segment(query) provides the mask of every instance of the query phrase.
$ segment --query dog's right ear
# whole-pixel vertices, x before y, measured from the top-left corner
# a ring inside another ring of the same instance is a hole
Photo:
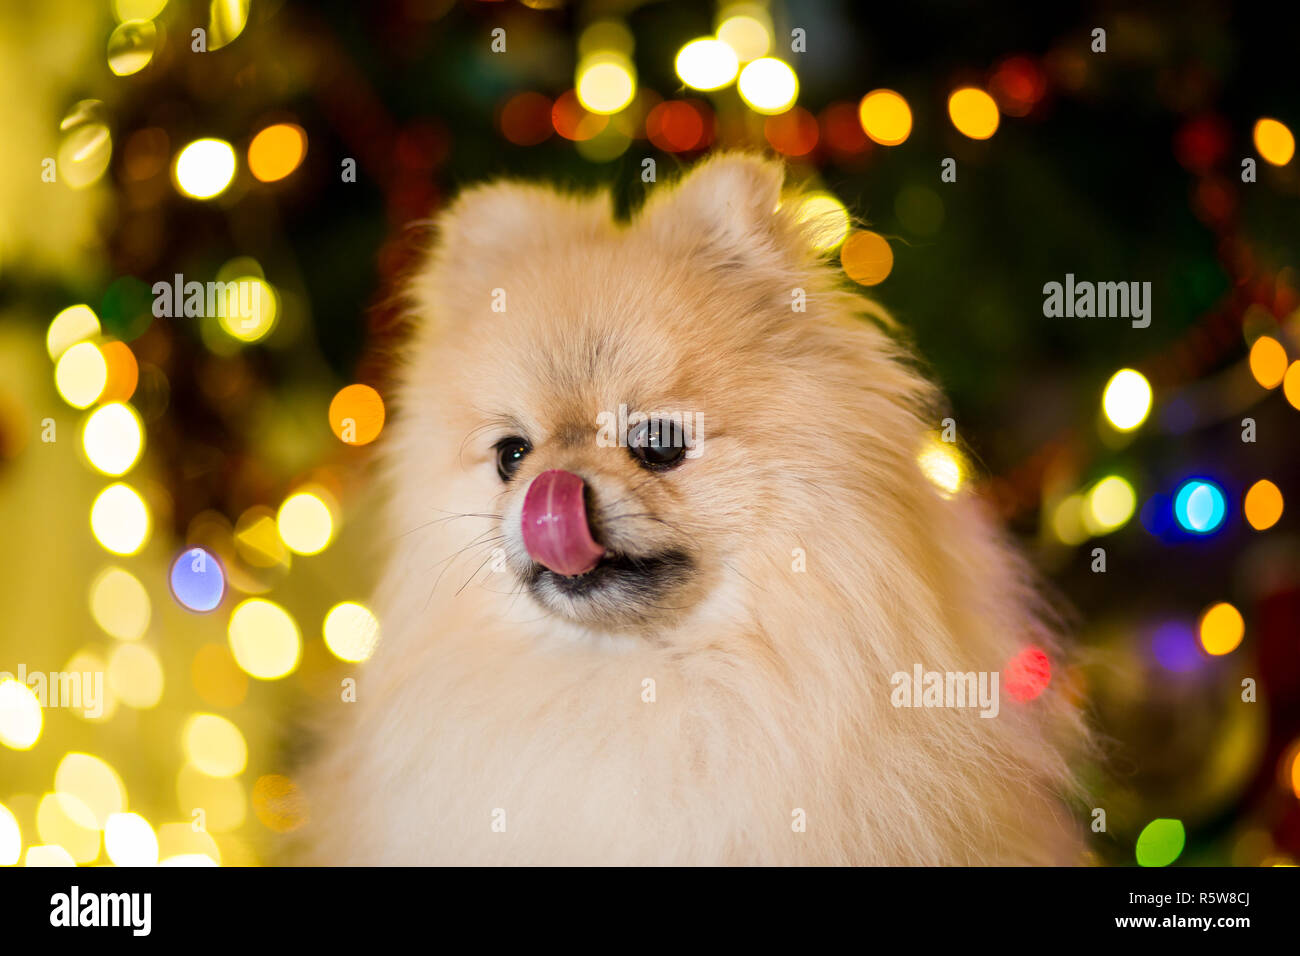
[[[674,185],[666,185],[650,195],[637,221],[641,228],[650,230],[663,245],[688,246],[691,255],[722,267],[745,266],[776,270],[786,265],[797,243],[791,241],[789,223],[778,211],[785,170],[779,162],[746,152],[719,153],[702,161]]]
[[[436,219],[437,231],[436,258],[440,266],[456,270],[472,270],[486,263],[508,264],[536,249],[559,242],[607,235],[612,229],[612,207],[608,193],[566,194],[549,187],[506,180],[465,189]]]

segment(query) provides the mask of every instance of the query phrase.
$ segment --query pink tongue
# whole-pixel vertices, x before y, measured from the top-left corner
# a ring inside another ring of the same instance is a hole
[[[532,558],[552,571],[565,576],[579,575],[591,570],[604,554],[604,548],[597,544],[590,534],[585,509],[583,479],[570,472],[556,469],[544,472],[533,480],[526,493],[522,514],[522,530],[525,547]]]

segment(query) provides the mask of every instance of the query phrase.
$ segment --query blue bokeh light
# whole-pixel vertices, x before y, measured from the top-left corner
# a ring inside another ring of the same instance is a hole
[[[1182,484],[1175,494],[1173,508],[1175,519],[1184,530],[1196,534],[1210,534],[1219,529],[1226,515],[1226,501],[1223,491],[1216,483],[1202,479],[1192,479]]]
[[[179,603],[187,609],[198,612],[211,611],[219,605],[225,593],[225,577],[223,569],[214,555],[202,548],[195,547],[182,552],[173,563],[169,577],[171,590]]]

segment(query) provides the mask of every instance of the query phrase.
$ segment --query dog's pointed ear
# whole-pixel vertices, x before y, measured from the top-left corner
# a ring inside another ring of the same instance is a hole
[[[584,194],[558,192],[550,187],[512,181],[499,181],[462,191],[454,202],[436,217],[438,261],[441,265],[458,269],[490,261],[497,263],[515,261],[531,249],[584,238],[597,239],[612,232],[613,224],[611,198],[607,192]]]
[[[785,264],[792,251],[789,239],[789,225],[778,212],[785,170],[779,162],[744,153],[723,153],[701,162],[674,185],[660,186],[650,195],[638,219],[639,226],[652,232],[659,241],[680,247],[685,243],[695,254],[720,267],[750,265],[774,267]]]

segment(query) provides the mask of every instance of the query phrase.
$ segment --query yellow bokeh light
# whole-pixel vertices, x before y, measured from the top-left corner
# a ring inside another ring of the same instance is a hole
[[[917,462],[923,473],[944,498],[953,498],[963,485],[965,476],[965,467],[961,457],[952,444],[930,437],[918,455]]]
[[[1062,543],[1073,546],[1082,543],[1089,536],[1083,520],[1084,498],[1081,494],[1072,494],[1063,499],[1054,509],[1052,519],[1052,531]]]
[[[1152,392],[1149,382],[1142,374],[1132,369],[1122,369],[1113,375],[1105,387],[1103,395],[1103,411],[1110,424],[1120,431],[1130,431],[1141,425],[1148,415],[1152,405]]]
[[[333,535],[333,517],[330,508],[320,496],[312,492],[298,492],[287,498],[282,504],[277,514],[276,522],[279,533],[286,546],[295,553],[306,555],[319,553],[328,545]]]
[[[194,141],[185,146],[177,156],[173,170],[175,182],[182,193],[196,199],[210,199],[222,193],[232,182],[236,168],[236,155],[230,144],[218,139],[207,138]]]
[[[999,123],[999,112],[995,101],[987,92],[972,87],[955,90],[950,96],[948,102],[948,109],[951,120],[959,132],[973,139],[982,140],[990,138],[997,130]]]
[[[334,606],[327,614],[323,623],[323,638],[329,650],[341,660],[349,662],[363,662],[372,655],[380,636],[378,619],[367,607],[355,602],[343,602]]]
[[[158,34],[157,27],[149,19],[123,21],[112,32],[107,43],[107,59],[110,70],[117,76],[127,76],[138,72],[146,67],[152,60],[156,49]]]
[[[267,336],[274,326],[279,310],[278,297],[273,287],[263,279],[246,276],[235,280],[236,287],[227,291],[225,308],[220,310],[218,321],[223,330],[232,337],[243,342],[255,342]]]
[[[813,249],[820,253],[828,252],[839,246],[846,239],[850,226],[850,218],[846,206],[834,195],[824,192],[817,192],[801,197],[795,210],[795,219],[805,226]]]
[[[92,615],[99,626],[112,637],[122,640],[136,640],[146,631],[151,618],[151,603],[147,592],[142,583],[128,571],[117,567],[108,567],[96,577],[90,588],[90,604]]]
[[[249,675],[262,680],[271,680],[284,677],[296,668],[301,654],[301,640],[298,627],[288,612],[273,602],[258,598],[250,598],[239,604],[232,612],[228,627],[228,641],[236,662]]]
[[[1276,166],[1284,166],[1290,162],[1295,152],[1295,139],[1290,129],[1283,123],[1273,118],[1262,118],[1254,125],[1253,138],[1256,149],[1265,161]]]
[[[1291,363],[1284,375],[1282,385],[1284,394],[1288,402],[1295,408],[1300,410],[1300,360]]]
[[[46,347],[51,359],[57,361],[66,350],[75,344],[98,336],[102,330],[99,321],[93,310],[86,304],[77,304],[61,310],[51,322],[46,334]]]
[[[774,115],[787,111],[796,101],[799,87],[796,74],[788,64],[776,58],[763,57],[750,62],[740,73],[737,83],[740,96],[750,108],[759,113]]]
[[[206,775],[187,762],[182,767],[177,776],[176,788],[179,807],[186,816],[200,820],[205,830],[212,833],[226,833],[242,826],[247,816],[247,800],[242,786],[236,778],[217,778]],[[201,813],[196,818],[194,813],[197,809]]]
[[[895,146],[905,142],[911,132],[913,120],[910,108],[906,100],[897,92],[887,89],[877,89],[864,96],[859,106],[859,120],[864,131],[870,139],[881,145]]]
[[[24,867],[73,867],[78,863],[67,850],[61,846],[55,845],[42,844],[29,847],[24,859]]]
[[[636,91],[636,79],[631,63],[616,53],[601,53],[588,58],[579,64],[575,81],[575,91],[579,101],[589,112],[601,115],[613,114],[622,110],[632,101]]]
[[[306,156],[307,142],[305,131],[295,124],[282,123],[266,127],[255,136],[249,145],[247,155],[249,170],[256,179],[263,182],[273,182],[283,179],[296,170]]]
[[[62,793],[46,793],[38,804],[36,821],[38,834],[43,842],[63,846],[77,863],[90,863],[98,858],[100,851],[100,831],[95,817],[91,810],[75,795]]]
[[[211,0],[209,8],[209,31],[211,38],[207,49],[214,51],[222,48],[235,40],[245,28],[249,14],[250,0]]]
[[[161,698],[164,687],[164,671],[157,655],[147,644],[125,643],[116,646],[110,654],[107,665],[107,680],[117,699],[128,706],[138,709],[148,709],[154,707]]]
[[[1109,476],[1100,481],[1087,493],[1082,511],[1083,522],[1088,531],[1094,535],[1109,533],[1123,526],[1132,516],[1136,507],[1136,495],[1130,483],[1119,476]]]
[[[705,91],[719,89],[734,81],[740,66],[735,51],[728,45],[714,38],[707,37],[693,40],[681,48],[674,62],[677,74],[684,84],[695,89]]]
[[[136,19],[152,19],[158,16],[167,5],[168,0],[113,0],[113,10],[115,18],[120,22]]]
[[[1280,520],[1284,509],[1283,495],[1277,485],[1265,478],[1254,483],[1248,491],[1244,499],[1243,508],[1246,519],[1254,530],[1262,531],[1272,527]]]
[[[143,499],[136,490],[129,485],[119,482],[106,487],[96,498],[91,509],[91,528],[96,539],[106,550],[119,555],[129,556],[139,552],[148,539],[151,527],[148,509]]]
[[[717,38],[732,49],[742,64],[765,56],[771,48],[772,40],[770,25],[759,18],[765,13],[757,7],[753,12],[729,16],[718,27]]]
[[[159,846],[157,837],[149,823],[137,813],[116,813],[109,818],[104,829],[104,839],[105,851],[112,862],[118,866],[156,866],[159,859]]]
[[[187,760],[198,770],[208,776],[222,778],[238,776],[245,769],[247,762],[247,747],[243,735],[235,724],[223,717],[212,714],[195,714],[187,722],[183,731],[183,745]]]
[[[1249,365],[1253,376],[1260,385],[1267,389],[1276,388],[1283,381],[1287,368],[1287,357],[1286,350],[1278,340],[1269,336],[1260,336],[1251,347],[1249,354]]]
[[[111,476],[119,476],[130,470],[139,459],[144,443],[144,428],[139,416],[131,406],[121,402],[113,402],[96,409],[86,420],[83,427],[82,440],[83,448],[91,464],[101,473]]]
[[[634,48],[635,41],[632,33],[625,24],[617,20],[598,20],[585,27],[579,37],[577,46],[580,59],[604,52],[614,52],[630,58]]]
[[[1202,614],[1199,625],[1200,640],[1207,653],[1216,656],[1226,655],[1237,648],[1243,639],[1245,630],[1244,621],[1239,611],[1230,603],[1222,602],[1211,606]]]
[[[0,804],[0,866],[11,866],[17,864],[21,858],[22,850],[22,839],[21,830],[16,819],[13,814],[4,804]]]
[[[108,372],[107,363],[96,344],[83,341],[69,347],[58,359],[55,369],[55,384],[60,396],[70,405],[76,408],[87,408],[98,400],[107,383]]]
[[[156,830],[162,866],[196,866],[219,865],[222,859],[220,848],[211,834],[205,830],[195,830],[192,822],[163,824]]]
[[[75,652],[62,669],[67,675],[80,675],[82,707],[72,706],[71,711],[76,717],[89,722],[104,722],[110,720],[117,710],[118,701],[110,686],[99,677],[107,673],[106,665],[100,656],[87,647]],[[94,694],[99,700],[89,696]]]
[[[125,808],[127,798],[124,784],[114,769],[103,760],[90,754],[71,752],[62,757],[55,774],[55,790],[60,794],[75,797],[90,814],[92,819],[86,823],[98,829],[103,827],[111,815],[121,812]]]
[[[31,688],[10,677],[0,680],[0,743],[14,750],[26,750],[34,746],[40,736],[43,725],[43,714],[41,705]]]
[[[892,270],[894,259],[892,249],[888,241],[877,233],[865,230],[856,232],[848,238],[841,250],[841,263],[846,275],[855,282],[865,286],[875,286],[886,279]]]

